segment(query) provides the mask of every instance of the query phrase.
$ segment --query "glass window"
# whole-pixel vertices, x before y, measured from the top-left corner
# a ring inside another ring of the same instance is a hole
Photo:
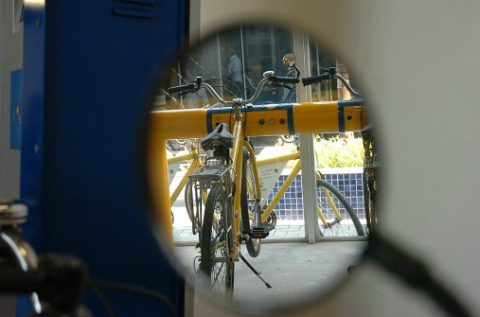
[[[336,58],[329,54],[319,45],[315,42],[311,41],[309,47],[310,45],[310,66],[311,76],[319,76],[325,73],[330,71],[330,69],[336,69]],[[325,101],[336,100],[338,99],[337,90],[336,80],[325,80],[320,83],[315,84],[311,86],[312,92],[312,101]]]
[[[264,72],[271,70],[278,76],[296,77],[295,68],[283,66],[282,59],[286,53],[295,53],[299,58],[308,52],[294,52],[293,34],[293,30],[276,27],[269,25],[250,25],[233,28],[226,32],[222,32],[212,37],[201,46],[188,52],[170,71],[169,81],[164,87],[192,83],[197,76],[201,76],[203,80],[213,86],[225,100],[230,100],[235,97],[247,98],[251,97]],[[347,68],[320,45],[314,41],[310,41],[308,54],[310,59],[310,76],[316,76],[337,71],[348,80],[349,76]],[[166,94],[165,89],[161,89],[157,104],[165,106],[169,109],[202,107],[215,104],[215,100],[202,89],[200,91],[171,95]],[[312,101],[331,101],[341,99],[351,99],[350,94],[337,79],[328,79],[311,86],[312,92]],[[277,84],[275,85],[266,85],[256,103],[261,104],[276,103],[297,103],[295,85],[291,84]]]

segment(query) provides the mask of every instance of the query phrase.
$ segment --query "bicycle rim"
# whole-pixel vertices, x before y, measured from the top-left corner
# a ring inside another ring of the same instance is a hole
[[[184,193],[185,203],[185,207],[190,220],[192,225],[192,234],[197,235],[195,234],[201,230],[200,216],[198,214],[196,217],[195,212],[196,198],[194,193],[195,191],[195,187],[194,183],[190,180],[188,180],[187,185],[186,183]],[[200,198],[200,203],[202,203],[201,198],[202,197],[198,197],[199,200]]]
[[[339,190],[325,180],[317,178],[317,202],[319,209],[319,226],[321,234],[327,237],[350,236],[364,236],[365,232],[361,223],[357,215],[354,211],[351,205]],[[326,225],[321,219],[322,214],[323,215],[327,223]],[[337,211],[342,216],[338,217]]]
[[[249,231],[252,226],[259,226],[260,222],[259,219],[260,215],[257,208],[260,208],[257,200],[256,187],[252,163],[249,159],[249,151],[244,147],[242,170],[243,170],[242,177],[242,195],[241,199],[242,221],[242,231]],[[260,251],[261,241],[260,239],[253,239],[246,235],[245,236],[245,242],[248,252],[251,257],[257,257]]]
[[[233,244],[232,217],[229,207],[230,202],[225,190],[220,184],[211,189],[208,196],[205,209],[205,217],[203,222],[201,248],[201,254],[200,271],[210,279],[209,283],[214,294],[219,294],[231,299],[233,294],[234,280],[234,263],[231,255],[233,250]]]

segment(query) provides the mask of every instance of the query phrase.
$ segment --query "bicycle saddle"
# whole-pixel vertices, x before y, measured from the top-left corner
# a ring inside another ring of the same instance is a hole
[[[233,148],[233,143],[234,137],[229,131],[228,125],[225,123],[221,123],[217,125],[214,131],[213,131],[201,140],[201,144],[204,150],[212,150],[215,145],[222,145],[228,148]]]

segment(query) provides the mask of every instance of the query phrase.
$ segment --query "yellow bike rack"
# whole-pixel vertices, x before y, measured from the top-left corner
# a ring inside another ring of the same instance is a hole
[[[153,200],[156,217],[162,229],[162,235],[169,239],[170,243],[173,247],[173,231],[171,225],[170,201],[166,147],[165,140],[174,139],[203,138],[214,129],[218,123],[228,123],[231,128],[234,123],[233,113],[230,107],[223,108],[170,110],[151,112],[150,119],[147,153],[150,194]],[[292,104],[272,104],[256,106],[247,106],[242,108],[245,122],[245,135],[252,136],[279,135],[305,133],[309,134],[318,133],[331,133],[360,131],[369,122],[362,100],[344,101],[315,102]]]

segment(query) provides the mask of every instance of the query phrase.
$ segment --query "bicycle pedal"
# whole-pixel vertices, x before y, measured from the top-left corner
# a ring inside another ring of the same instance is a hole
[[[269,233],[269,229],[267,227],[261,226],[259,227],[252,227],[248,233],[251,238],[255,239],[259,239],[268,237]]]

